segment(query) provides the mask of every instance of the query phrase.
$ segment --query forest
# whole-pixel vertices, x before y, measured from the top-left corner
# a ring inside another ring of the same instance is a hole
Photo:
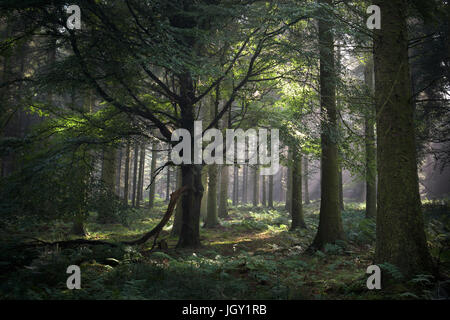
[[[0,300],[449,300],[450,291],[450,2],[446,0],[93,0],[0,0]]]

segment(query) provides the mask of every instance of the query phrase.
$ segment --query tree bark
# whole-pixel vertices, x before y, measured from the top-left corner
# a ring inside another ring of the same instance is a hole
[[[128,203],[129,197],[129,182],[130,162],[130,151],[131,153],[130,147],[130,143],[131,142],[127,141],[125,155],[126,159],[125,160],[125,164],[124,183],[124,195],[123,197],[125,205],[127,205],[128,207],[129,201]]]
[[[375,79],[376,87],[375,95],[377,120],[377,142],[378,188],[376,244],[375,262],[379,264],[388,262],[396,266],[406,276],[431,271],[431,261],[427,246],[418,184],[417,161],[416,147],[409,64],[408,59],[408,41],[406,17],[408,10],[407,1],[403,0],[374,1],[381,9],[383,19],[381,29],[375,31],[374,50]]]
[[[320,97],[322,118],[321,147],[322,151],[321,156],[321,199],[318,231],[312,244],[313,248],[322,249],[326,243],[333,243],[344,238],[339,200],[338,154],[337,142],[335,137],[337,137],[337,126],[335,70],[334,65],[334,42],[331,23],[324,18],[319,18],[319,44],[320,66]],[[318,2],[331,6],[332,0],[321,0]],[[322,17],[326,17],[326,12],[321,10]]]
[[[292,204],[292,153],[291,148],[289,148],[288,153],[288,158],[287,175],[287,179],[286,196],[286,200],[285,207],[286,211],[291,212]]]
[[[258,206],[259,202],[259,167],[257,166],[255,166],[253,172],[254,172],[253,179],[253,206],[256,207]]]
[[[155,173],[157,161],[157,143],[153,142],[151,146],[152,150],[151,170],[150,171],[150,183],[154,177],[153,177]],[[150,209],[154,207],[155,193],[156,186],[155,185],[156,181],[153,181],[150,186],[149,191],[149,207]]]
[[[138,178],[138,187],[137,194],[136,207],[139,208],[143,199],[143,182],[144,178],[145,158],[145,145],[146,144],[142,143],[140,149],[139,171]]]
[[[366,189],[366,218],[376,218],[376,156],[375,133],[374,128],[375,120],[375,116],[374,114],[375,108],[372,97],[374,90],[374,83],[373,62],[370,58],[365,67],[365,82],[368,87],[371,94],[370,98],[371,102],[368,106],[368,109],[365,114],[365,122],[364,126],[365,134],[365,167]]]
[[[139,146],[136,142],[134,149],[134,165],[133,172],[132,199],[132,207],[136,207],[137,193],[136,195],[137,189],[137,184],[138,166],[139,150]]]
[[[305,224],[303,215],[302,196],[302,167],[301,154],[297,153],[293,155],[292,174],[292,202],[291,215],[292,217],[291,230],[298,228],[306,228],[306,224]]]
[[[305,204],[310,204],[309,189],[308,177],[309,175],[309,161],[307,156],[305,156],[304,159],[304,172],[303,176],[304,186],[304,198]]]
[[[273,175],[269,175],[268,194],[268,206],[269,208],[273,208]]]
[[[221,168],[221,180],[220,187],[219,208],[219,216],[220,218],[224,218],[228,217],[228,195],[229,173],[229,168],[228,166],[224,164]]]

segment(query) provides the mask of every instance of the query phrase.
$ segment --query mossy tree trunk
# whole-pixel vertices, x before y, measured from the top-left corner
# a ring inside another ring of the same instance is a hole
[[[409,276],[430,271],[431,267],[430,257],[427,246],[418,184],[417,160],[412,97],[408,56],[408,41],[406,17],[409,8],[406,0],[384,0],[374,2],[381,8],[382,16],[382,28],[375,31],[374,50],[375,79],[376,87],[375,97],[377,121],[377,152],[378,182],[376,246],[375,262],[378,264],[387,262],[396,266],[404,275]]]
[[[334,42],[331,23],[325,18],[327,14],[324,10],[320,10],[323,18],[319,18],[319,38],[320,72],[320,98],[322,119],[321,146],[321,196],[320,213],[318,230],[312,245],[313,248],[322,249],[326,243],[334,243],[338,240],[344,240],[344,235],[341,218],[341,214],[339,196],[339,189],[337,133],[336,89],[334,61]],[[320,4],[325,4],[331,6],[332,0],[320,0]]]

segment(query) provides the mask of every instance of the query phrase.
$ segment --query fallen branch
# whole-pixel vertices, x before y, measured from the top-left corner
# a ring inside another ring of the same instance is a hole
[[[130,241],[122,241],[118,243],[114,243],[98,240],[78,239],[62,241],[51,242],[47,242],[39,239],[34,239],[37,243],[30,244],[34,247],[45,246],[52,246],[67,247],[79,245],[106,245],[116,247],[120,244],[129,245],[137,245],[145,243],[149,239],[154,235],[155,238],[152,249],[155,247],[157,239],[164,226],[168,223],[173,213],[176,204],[180,196],[188,189],[184,186],[173,192],[170,196],[170,201],[167,208],[166,212],[161,220],[157,226],[156,226],[150,231],[146,233],[138,239]],[[30,246],[29,244],[23,246]]]

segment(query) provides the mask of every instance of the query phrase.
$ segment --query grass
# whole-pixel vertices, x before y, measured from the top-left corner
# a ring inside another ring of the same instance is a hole
[[[371,265],[374,252],[375,222],[364,218],[364,206],[359,203],[348,203],[343,214],[343,222],[348,242],[327,246],[323,252],[305,253],[315,234],[318,222],[319,203],[315,202],[305,206],[305,220],[308,228],[289,232],[290,218],[283,205],[277,204],[274,209],[270,209],[246,205],[230,208],[229,217],[221,222],[221,226],[213,229],[201,228],[202,247],[196,250],[180,250],[175,248],[178,238],[170,236],[171,224],[166,227],[161,237],[167,241],[169,248],[166,252],[149,253],[152,241],[142,246],[113,248],[98,246],[40,252],[23,267],[1,275],[0,299],[257,299],[406,299],[439,297],[433,292],[436,282],[428,281],[426,276],[418,279],[413,285],[402,285],[388,292],[384,290],[372,291],[366,288],[366,267]],[[94,213],[88,220],[87,227],[89,234],[88,238],[117,241],[134,239],[158,224],[164,210],[163,205],[150,212],[141,208],[131,223],[126,227],[120,224],[97,224]],[[69,235],[70,225],[62,222],[57,222],[50,228],[36,228],[36,236],[51,241],[73,238]],[[71,264],[80,264],[82,277],[82,290],[68,290],[65,284],[67,277],[65,270]],[[108,258],[113,258],[119,261],[118,265],[110,265]],[[438,234],[449,232],[442,224]],[[444,263],[444,273],[448,272],[448,264]]]

